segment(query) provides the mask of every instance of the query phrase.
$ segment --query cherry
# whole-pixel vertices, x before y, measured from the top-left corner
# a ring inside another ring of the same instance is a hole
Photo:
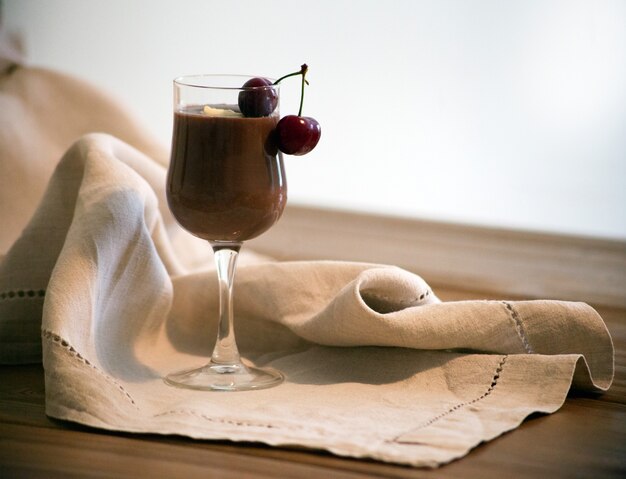
[[[283,153],[291,155],[300,156],[310,152],[317,144],[321,135],[321,128],[318,122],[314,119],[310,117],[304,117],[293,115],[289,115],[282,118],[278,123],[276,129],[276,138],[279,148]]]
[[[241,113],[247,117],[259,117],[268,116],[276,109],[278,102],[278,94],[272,86],[272,82],[265,78],[255,77],[245,82],[243,86],[244,90],[241,91],[238,96],[238,103]]]
[[[289,115],[282,118],[278,123],[276,129],[276,139],[278,147],[285,154],[300,156],[310,152],[317,144],[321,135],[321,128],[318,122],[314,119],[310,117],[302,117],[302,112],[305,84],[308,84],[305,77],[309,67],[304,63],[299,71],[286,75],[278,79],[275,84],[288,77],[297,75],[301,75],[301,92],[300,105],[298,115]]]

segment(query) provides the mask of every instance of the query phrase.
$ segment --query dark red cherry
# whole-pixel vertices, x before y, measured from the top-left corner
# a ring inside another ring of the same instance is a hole
[[[255,77],[245,82],[243,86],[245,89],[240,92],[238,96],[238,103],[241,113],[247,117],[259,117],[268,116],[276,109],[278,102],[278,95],[270,80],[263,78]]]
[[[317,144],[321,135],[321,128],[318,122],[314,119],[310,117],[303,117],[295,115],[287,115],[278,122],[276,129],[276,136],[278,147],[285,154],[300,156],[310,152]]]

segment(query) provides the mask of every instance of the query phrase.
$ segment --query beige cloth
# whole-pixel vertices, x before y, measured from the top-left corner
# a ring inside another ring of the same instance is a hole
[[[163,203],[164,166],[111,134],[86,134],[69,147],[55,170],[38,209],[19,238],[3,238],[13,244],[0,265],[0,362],[21,362],[38,359],[38,340],[41,336],[46,385],[46,411],[50,416],[111,430],[187,435],[198,439],[225,439],[324,449],[340,455],[369,458],[403,464],[433,467],[467,454],[470,449],[518,426],[531,412],[553,413],[561,406],[572,385],[586,391],[607,390],[613,378],[613,347],[602,318],[587,304],[552,301],[473,301],[441,303],[421,277],[392,266],[339,262],[243,263],[237,271],[235,290],[236,326],[240,350],[248,360],[284,371],[286,383],[268,390],[232,393],[188,391],[166,386],[161,378],[165,373],[204,362],[210,353],[216,327],[217,282],[213,271],[192,270],[198,254],[172,238],[179,234]],[[0,191],[15,205],[25,186],[3,176]],[[25,142],[37,125],[27,131],[13,128],[14,137]],[[30,162],[32,158],[9,157],[12,162]],[[6,110],[0,110],[0,120],[6,125]]]
[[[2,221],[2,232],[0,236],[0,254],[5,253],[34,213],[56,164],[64,153],[79,136],[91,132],[107,132],[134,146],[152,158],[157,164],[166,165],[168,156],[166,148],[152,139],[117,102],[88,84],[65,75],[43,69],[19,67],[10,73],[0,74],[0,217]]]

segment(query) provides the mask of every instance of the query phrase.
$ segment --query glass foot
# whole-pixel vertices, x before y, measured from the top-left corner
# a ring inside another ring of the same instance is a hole
[[[242,364],[226,365],[210,363],[202,367],[171,373],[163,379],[169,385],[181,388],[209,391],[240,391],[270,388],[278,385],[284,380],[284,376],[278,371],[271,368],[257,368]]]

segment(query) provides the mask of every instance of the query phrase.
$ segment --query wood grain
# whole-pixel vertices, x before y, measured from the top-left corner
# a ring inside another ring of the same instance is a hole
[[[375,462],[339,458],[325,452],[276,448],[246,443],[240,444],[223,441],[198,441],[174,436],[140,435],[107,432],[49,418],[45,414],[43,369],[40,365],[0,366],[0,478],[23,477],[44,478],[67,477],[120,477],[125,478],[148,477],[303,478],[316,477],[353,478],[381,477],[402,478],[499,478],[509,476],[518,478],[545,477],[557,478],[576,477],[626,478],[626,309],[597,307],[613,334],[616,350],[616,377],[613,387],[604,395],[571,395],[561,410],[549,416],[538,415],[528,419],[521,427],[477,448],[464,458],[435,470],[415,469]],[[464,291],[450,288],[438,291],[441,298],[448,300],[485,298],[484,293]],[[498,295],[490,295],[488,299],[498,299]]]
[[[0,477],[73,477],[97,477],[104,473],[116,477],[147,477],[155,474],[159,477],[209,477],[213,474],[223,477],[277,477],[281,478],[316,477],[502,477],[505,473],[518,477],[624,477],[626,446],[624,442],[626,407],[620,404],[596,404],[594,399],[569,399],[559,413],[529,419],[520,428],[476,449],[466,457],[434,471],[407,468],[379,463],[336,458],[325,453],[297,451],[246,444],[237,445],[227,443],[194,441],[182,438],[106,433],[67,423],[39,418],[40,425],[23,424],[3,419],[0,435]]]
[[[311,211],[292,207],[279,227],[255,243],[256,249],[282,259],[342,259],[397,264],[424,276],[443,300],[482,299],[523,299],[541,297],[582,300],[595,304],[611,333],[615,348],[615,380],[608,393],[597,395],[571,394],[562,408],[553,415],[534,415],[513,431],[474,449],[468,456],[435,470],[409,468],[371,461],[340,458],[322,451],[276,448],[255,444],[220,441],[196,441],[181,437],[106,432],[46,417],[43,371],[42,365],[0,366],[0,478],[86,478],[107,477],[130,478],[209,478],[374,478],[517,478],[626,477],[626,250],[625,243],[491,230],[479,228],[330,212]]]
[[[333,210],[325,210],[289,205],[280,221],[268,232],[246,244],[252,249],[282,260],[309,259],[331,259],[393,264],[419,274],[430,284],[534,298],[566,299],[626,308],[626,242],[609,240],[482,227]]]

